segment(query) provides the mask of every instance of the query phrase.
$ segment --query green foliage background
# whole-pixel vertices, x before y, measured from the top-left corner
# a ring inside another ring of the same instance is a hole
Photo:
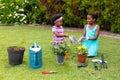
[[[52,23],[50,22],[51,16],[52,16],[57,13],[62,13],[64,17],[64,26],[82,27],[81,28],[86,24],[86,15],[89,13],[93,13],[97,11],[99,13],[98,22],[97,20],[98,24],[102,27],[100,28],[103,29],[113,32],[115,32],[120,33],[120,4],[119,6],[120,2],[119,0],[0,0],[0,21],[5,24],[25,23],[29,24],[30,23],[48,24]],[[20,15],[15,18],[14,19],[15,11],[16,11],[16,13],[23,14],[26,16],[24,20],[21,21],[21,19],[24,17]],[[19,7],[17,10],[16,7],[16,6],[20,6]],[[21,11],[18,9],[23,9],[23,11]],[[11,13],[12,15],[12,16],[10,15]]]

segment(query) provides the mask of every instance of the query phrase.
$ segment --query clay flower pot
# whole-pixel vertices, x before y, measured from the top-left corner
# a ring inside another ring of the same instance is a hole
[[[78,62],[80,63],[84,63],[86,60],[87,55],[86,57],[86,55],[78,54]]]

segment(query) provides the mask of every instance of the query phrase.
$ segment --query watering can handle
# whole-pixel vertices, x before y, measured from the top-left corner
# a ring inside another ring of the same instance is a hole
[[[37,48],[37,44],[38,43],[34,42],[34,48]]]

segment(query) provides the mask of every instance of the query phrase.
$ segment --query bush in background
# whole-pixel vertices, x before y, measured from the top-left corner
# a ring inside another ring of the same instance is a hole
[[[0,19],[1,23],[8,24],[15,24],[13,23],[17,24],[15,23],[21,23],[25,21],[26,15],[24,13],[24,8],[23,10],[24,4],[22,1],[6,0],[1,0],[2,3],[0,3]]]
[[[0,23],[5,24],[29,24],[33,23],[42,24],[51,24],[50,20],[53,15],[57,13],[62,13],[64,18],[64,26],[68,26],[84,28],[82,27],[87,23],[86,21],[86,17],[88,13],[99,12],[99,16],[97,22],[101,27],[101,29],[108,30],[108,31],[120,33],[120,9],[120,5],[118,5],[120,2],[116,0],[0,0]]]
[[[41,6],[44,10],[46,12],[46,16],[48,16],[49,20],[51,16],[57,13],[63,13],[64,15],[64,25],[67,26],[72,26],[81,27],[81,28],[87,23],[86,21],[86,17],[88,13],[99,12],[99,16],[97,21],[98,23],[101,27],[101,29],[104,29],[109,31],[114,32],[120,33],[120,14],[119,14],[120,12],[119,7],[120,9],[120,5],[118,5],[119,2],[116,0],[40,0],[41,4]]]
[[[44,19],[43,19],[45,14],[40,9],[40,4],[39,0],[28,0],[30,1],[26,0],[1,0],[0,3],[0,19],[1,23],[6,24],[23,24],[38,23],[42,23]]]

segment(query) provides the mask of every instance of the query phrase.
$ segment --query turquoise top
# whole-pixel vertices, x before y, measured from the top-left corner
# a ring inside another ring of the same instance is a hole
[[[86,46],[88,50],[88,56],[97,56],[98,48],[98,39],[94,40],[84,40],[82,43],[82,45]],[[96,26],[92,29],[89,29],[89,25],[86,25],[86,33],[85,37],[94,38],[95,34],[96,34],[96,30],[98,26],[99,25],[94,25]]]
[[[94,38],[95,34],[96,34],[96,30],[98,25],[96,25],[93,29],[89,29],[89,25],[86,25],[86,37],[93,38]]]

